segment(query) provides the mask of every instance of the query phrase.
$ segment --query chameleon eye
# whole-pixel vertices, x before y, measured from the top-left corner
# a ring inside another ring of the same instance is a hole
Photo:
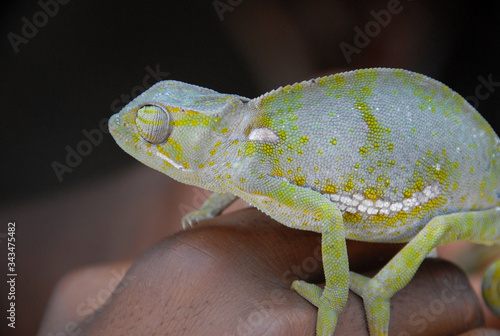
[[[145,105],[140,108],[137,113],[136,122],[139,132],[144,139],[150,143],[154,144],[158,144],[164,142],[168,138],[169,132],[169,117],[168,113],[161,108],[157,106],[151,105]]]

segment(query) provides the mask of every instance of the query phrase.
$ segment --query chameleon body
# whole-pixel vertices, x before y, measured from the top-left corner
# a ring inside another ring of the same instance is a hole
[[[110,131],[122,149],[143,163],[181,182],[215,191],[202,208],[184,219],[185,227],[216,215],[238,196],[287,226],[322,233],[322,252],[326,283],[324,290],[302,281],[295,281],[291,286],[318,308],[317,335],[332,335],[347,298],[349,288],[363,298],[371,335],[388,335],[390,298],[409,282],[425,257],[437,246],[460,240],[486,244],[500,244],[500,140],[487,122],[459,95],[443,84],[426,76],[400,69],[375,68],[352,71],[315,79],[279,88],[252,100],[175,81],[160,81],[110,119]],[[373,279],[349,271],[345,238],[371,242],[409,242]],[[500,262],[490,270],[484,290],[492,307],[500,312]]]

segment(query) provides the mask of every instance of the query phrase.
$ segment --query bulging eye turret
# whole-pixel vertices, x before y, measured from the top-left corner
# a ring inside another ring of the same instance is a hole
[[[148,143],[157,144],[162,143],[167,140],[169,133],[169,113],[160,107],[155,105],[144,105],[137,111],[136,124],[140,134]]]

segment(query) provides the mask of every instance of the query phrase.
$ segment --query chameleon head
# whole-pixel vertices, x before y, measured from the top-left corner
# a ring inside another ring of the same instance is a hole
[[[211,162],[217,162],[213,149],[220,142],[222,148],[231,135],[230,125],[234,128],[241,107],[247,99],[233,95],[220,94],[215,91],[176,81],[164,81],[156,84],[132,101],[119,112],[111,117],[109,121],[109,129],[116,142],[129,154],[145,164],[170,176],[182,182],[190,184],[197,184],[198,172]]]

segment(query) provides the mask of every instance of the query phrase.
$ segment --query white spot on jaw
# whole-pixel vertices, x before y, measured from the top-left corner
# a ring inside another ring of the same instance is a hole
[[[257,129],[252,129],[252,130],[248,136],[248,140],[253,141],[272,143],[278,142],[280,139],[276,133],[270,129],[266,128],[255,128]]]
[[[162,153],[160,152],[155,148],[154,154],[165,161],[171,164],[174,168],[184,171],[186,171],[186,170],[183,166],[172,160]]]

